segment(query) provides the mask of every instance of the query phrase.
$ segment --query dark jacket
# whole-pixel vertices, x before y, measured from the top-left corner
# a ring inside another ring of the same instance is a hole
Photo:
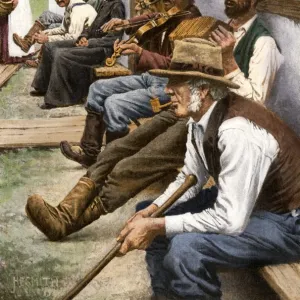
[[[91,26],[83,31],[79,38],[86,37],[89,41],[89,47],[112,47],[115,40],[122,38],[123,32],[114,32],[106,34],[99,28],[107,22],[113,18],[117,18],[124,19],[125,17],[125,8],[123,2],[120,0],[103,0],[100,4],[97,17],[96,18]]]
[[[170,64],[172,51],[171,44],[168,37],[171,32],[184,20],[190,18],[200,17],[201,15],[200,11],[195,5],[191,5],[185,9],[191,12],[191,15],[173,18],[168,21],[162,26],[152,30],[149,37],[149,42],[143,46],[143,51],[141,55],[138,59],[137,66],[137,71],[146,71],[150,69],[168,69]],[[150,19],[154,17],[155,13],[136,17],[130,20],[131,23],[145,19]]]

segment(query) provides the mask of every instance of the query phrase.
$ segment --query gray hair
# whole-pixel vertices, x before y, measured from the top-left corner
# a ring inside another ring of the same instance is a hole
[[[188,80],[188,84],[190,88],[191,94],[199,94],[199,88],[203,86],[207,86],[208,87],[210,91],[210,95],[211,95],[213,99],[217,101],[222,99],[228,95],[228,88],[224,85],[215,81],[207,79],[199,78],[195,79]]]

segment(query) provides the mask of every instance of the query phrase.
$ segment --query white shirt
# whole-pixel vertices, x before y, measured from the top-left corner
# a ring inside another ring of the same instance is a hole
[[[251,99],[251,97],[254,101],[264,103],[269,96],[275,77],[276,73],[284,60],[283,56],[280,53],[273,38],[269,36],[263,36],[258,38],[254,46],[254,51],[249,64],[249,75],[247,79],[243,73],[239,68],[236,70],[224,76],[241,87],[232,91],[246,98]],[[249,29],[257,17],[256,15],[233,33],[236,40],[235,48]]]
[[[76,40],[83,30],[85,26],[90,26],[96,18],[97,14],[96,10],[90,5],[86,3],[82,0],[70,0],[70,4],[66,7],[64,15],[64,20],[60,27],[47,30],[43,31],[49,36],[49,42],[52,42],[62,40],[72,40],[72,39]],[[73,5],[78,4],[85,3],[82,5]],[[68,18],[70,21],[65,22]],[[64,24],[67,23],[67,26]]]
[[[218,132],[218,148],[221,154],[220,160],[221,170],[218,180],[218,195],[214,207],[195,214],[187,213],[182,215],[165,217],[166,234],[169,235],[186,232],[210,232],[226,234],[238,234],[242,232],[247,224],[269,168],[271,164],[276,157],[279,150],[278,144],[274,137],[265,130],[246,119],[241,117],[235,117],[222,123]],[[197,124],[191,119],[188,124],[189,130],[187,144],[187,151],[185,157],[185,165],[173,183],[171,183],[164,193],[153,202],[160,207],[185,180],[186,175],[193,174],[197,176],[197,184],[189,189],[176,203],[175,206],[194,197],[199,193],[209,177],[207,169],[207,164],[203,148],[203,142],[204,134],[207,128],[209,118],[216,104],[215,102]],[[195,141],[203,162],[201,160],[191,141],[192,128],[194,125],[194,131]]]

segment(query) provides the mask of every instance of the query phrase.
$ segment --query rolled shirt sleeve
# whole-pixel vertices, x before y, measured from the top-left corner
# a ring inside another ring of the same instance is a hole
[[[224,122],[219,129],[219,136],[218,147],[221,153],[220,161],[221,167],[221,171],[219,175],[218,194],[214,207],[195,214],[187,213],[182,215],[165,217],[166,233],[169,236],[179,233],[188,232],[209,232],[235,235],[241,233],[246,227],[269,168],[278,153],[278,144],[273,136],[249,121],[240,117],[238,117]]]
[[[268,97],[277,72],[284,60],[284,59],[278,49],[274,39],[268,36],[265,36],[258,38],[254,46],[254,51],[249,64],[249,75],[247,79],[243,72],[239,68],[225,76],[226,78],[239,85],[239,89],[231,90],[235,93],[249,99],[252,99],[257,102],[264,103]]]

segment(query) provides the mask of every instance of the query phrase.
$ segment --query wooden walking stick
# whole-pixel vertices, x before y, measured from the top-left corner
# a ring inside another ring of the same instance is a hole
[[[120,249],[122,244],[121,242],[117,242],[115,245],[97,265],[80,281],[60,300],[71,300],[83,290],[89,283],[92,279],[98,275],[101,271],[117,254]],[[183,184],[172,194],[168,200],[151,215],[151,218],[159,217],[179,199],[190,187],[196,184],[197,180],[194,175],[187,175],[185,180]]]

